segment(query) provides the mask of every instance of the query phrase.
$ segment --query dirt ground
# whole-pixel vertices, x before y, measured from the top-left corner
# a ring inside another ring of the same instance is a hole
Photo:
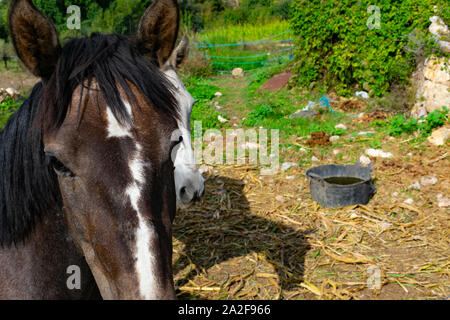
[[[354,163],[368,146],[365,136],[349,136],[342,137],[339,146],[309,147],[302,138],[293,136],[289,142],[291,147],[281,147],[280,154],[283,160],[301,164],[272,176],[260,176],[260,168],[253,166],[211,166],[205,174],[207,191],[202,201],[194,206],[178,212],[174,225],[174,272],[178,297],[184,299],[447,299],[450,293],[449,208],[438,207],[437,194],[449,197],[450,185],[450,158],[448,146],[435,147],[426,142],[417,142],[412,138],[401,139],[385,137],[382,142],[382,149],[392,153],[395,157],[385,160],[374,159],[374,181],[378,191],[369,204],[338,209],[324,209],[312,201],[304,172],[312,166],[309,160],[313,155],[319,159],[314,165],[337,163]],[[27,75],[2,72],[0,79],[0,87],[14,87],[20,90],[28,90],[37,80]],[[416,190],[407,189],[421,177],[431,174],[439,178],[436,184]],[[348,122],[349,131],[355,130],[356,122]],[[295,145],[307,149],[307,153],[299,152]],[[404,203],[409,197],[413,202]],[[332,151],[340,148],[340,154]],[[239,116],[240,110],[232,113]]]

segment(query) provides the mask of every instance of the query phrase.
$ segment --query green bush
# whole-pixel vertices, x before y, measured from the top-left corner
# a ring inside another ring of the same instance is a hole
[[[297,83],[306,87],[312,84],[321,84],[327,89],[333,87],[342,95],[349,95],[353,89],[365,89],[373,96],[381,96],[387,92],[392,83],[405,83],[416,66],[416,56],[429,54],[436,46],[425,36],[429,23],[429,18],[434,15],[433,6],[437,5],[444,20],[448,20],[448,2],[441,0],[406,0],[402,1],[388,0],[373,1],[369,0],[295,0],[292,7],[292,16],[291,23],[294,33],[298,36],[295,67]],[[367,13],[370,5],[377,5],[380,9],[380,28],[368,28],[368,21],[372,22],[373,12]]]
[[[405,118],[404,115],[398,115],[393,117],[386,123],[384,123],[386,127],[387,133],[392,136],[399,136],[404,133],[411,134],[417,131],[419,131],[422,136],[425,137],[429,136],[433,129],[440,127],[444,125],[448,119],[448,110],[445,106],[442,110],[436,110],[427,115],[422,121],[412,118]],[[384,124],[380,123],[378,121],[377,125],[382,126]]]

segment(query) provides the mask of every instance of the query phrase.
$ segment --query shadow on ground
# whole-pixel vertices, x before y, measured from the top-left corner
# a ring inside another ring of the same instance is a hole
[[[252,214],[249,203],[244,192],[245,182],[225,177],[213,177],[208,178],[206,195],[201,203],[189,209],[178,211],[174,226],[175,248],[180,241],[184,246],[179,258],[174,264],[174,275],[186,268],[189,270],[182,278],[176,281],[176,287],[184,285],[202,271],[235,258],[245,257],[255,251],[267,263],[273,267],[278,275],[280,290],[287,290],[300,284],[303,278],[305,253],[310,249],[304,237],[304,232],[287,224],[276,222],[262,216]],[[241,259],[236,264],[235,273],[245,273],[244,268],[250,262],[246,259]],[[191,269],[187,267],[192,264],[196,267]],[[257,268],[254,272],[262,272]]]

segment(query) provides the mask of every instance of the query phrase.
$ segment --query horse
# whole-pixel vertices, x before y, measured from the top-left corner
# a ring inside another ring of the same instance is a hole
[[[52,22],[28,0],[12,0],[8,20],[12,41],[20,60],[29,71],[41,79],[25,102],[9,120],[0,138],[0,299],[175,299],[172,266],[172,225],[178,204],[197,200],[205,192],[191,153],[189,120],[193,103],[176,73],[176,68],[183,64],[186,52],[186,39],[175,49],[179,26],[179,8],[176,0],[155,0],[142,15],[134,37],[93,33],[90,37],[71,39],[62,47]],[[74,287],[69,285],[69,270],[78,271],[79,278]]]

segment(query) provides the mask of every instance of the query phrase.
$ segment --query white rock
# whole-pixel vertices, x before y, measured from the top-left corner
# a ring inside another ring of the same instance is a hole
[[[413,204],[414,200],[411,198],[409,198],[404,201],[405,204],[409,204],[409,205]]]
[[[284,200],[285,200],[283,196],[279,195],[275,197],[276,201],[280,202],[284,202]]]
[[[435,176],[431,176],[431,175],[429,176],[424,176],[420,178],[420,184],[425,187],[430,186],[437,184],[438,180],[439,179]]]
[[[329,142],[335,142],[341,139],[340,138],[339,136],[331,136],[329,140],[331,141]]]
[[[435,130],[429,138],[428,136],[428,141],[432,144],[436,146],[440,146],[445,144],[445,143],[450,137],[450,127],[442,127],[442,128]]]
[[[360,113],[358,116],[358,118],[363,118],[365,114],[364,113]]]
[[[410,189],[416,190],[420,190],[421,187],[419,182],[416,182],[412,184],[408,187],[408,189],[412,190]]]
[[[281,171],[284,171],[282,172],[286,171],[292,167],[297,166],[299,165],[296,163],[290,162],[286,162],[284,163],[283,163],[281,167]]]
[[[218,118],[219,122],[224,123],[226,123],[230,121],[224,118],[220,115],[218,115]]]
[[[398,192],[394,192],[393,195],[395,197],[396,197],[400,194]]]
[[[7,88],[5,91],[11,96],[20,95],[20,94],[16,89],[12,88]]]
[[[377,132],[371,131],[361,131],[363,132],[359,132],[358,135],[363,135],[374,134]]]
[[[347,127],[343,124],[339,124],[335,126],[335,129],[340,129],[347,130]]]
[[[244,75],[244,70],[241,68],[235,68],[232,72],[232,76],[235,78],[242,78]]]
[[[338,149],[334,149],[333,152],[334,155],[338,155],[342,153],[342,151]]]
[[[406,155],[410,157],[414,155],[412,154],[414,153],[410,152]]]
[[[216,110],[221,110],[222,108],[222,107],[218,105],[214,108],[216,108]]]
[[[391,223],[383,221],[384,222],[382,222],[379,224],[382,229],[384,230],[389,229],[392,225]]]
[[[363,155],[361,155],[359,159],[360,165],[365,166],[366,166],[370,165],[371,161],[367,156]]]
[[[431,16],[433,17],[429,18],[430,22],[432,22],[429,27],[429,32],[434,35],[437,40],[441,38],[444,35],[448,35],[449,33],[449,29],[443,21],[439,16]]]
[[[215,95],[215,97],[221,97],[224,95],[220,92],[216,92]]]
[[[378,158],[378,157],[383,158],[391,158],[393,157],[392,153],[386,152],[382,151],[384,150],[376,149],[367,149],[365,152],[368,156]]]
[[[450,205],[450,199],[446,198],[443,198],[445,197],[441,194],[439,194],[437,195],[438,205],[440,207],[449,207]]]
[[[357,214],[353,212],[350,216],[351,219],[358,218],[359,217],[358,214]]]
[[[320,161],[317,157],[313,156],[311,159],[312,162],[320,162]]]
[[[423,65],[418,68],[417,73],[415,86],[417,87],[416,102],[412,110],[411,115],[416,118],[420,118],[429,113],[442,108],[444,106],[450,106],[450,91],[448,91],[450,79],[450,71],[445,68],[445,58],[438,58],[432,57],[427,59]]]
[[[356,98],[357,97],[360,97],[364,99],[369,99],[369,96],[367,92],[363,91],[359,91],[355,93]]]
[[[302,148],[299,149],[299,152],[303,153],[307,153],[307,150],[306,149],[302,147]]]
[[[286,180],[294,180],[295,178],[295,176],[286,176]]]

